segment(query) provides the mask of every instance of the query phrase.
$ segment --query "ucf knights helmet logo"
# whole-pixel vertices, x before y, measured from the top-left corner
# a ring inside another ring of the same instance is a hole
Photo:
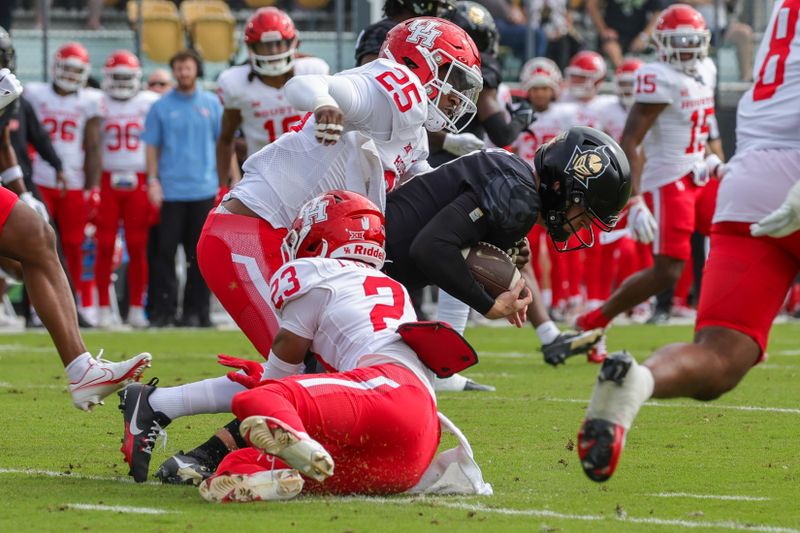
[[[581,150],[579,146],[576,146],[571,157],[569,162],[565,168],[565,172],[570,174],[587,186],[589,181],[602,175],[611,162],[607,152],[608,146],[602,145],[595,148],[585,150]]]

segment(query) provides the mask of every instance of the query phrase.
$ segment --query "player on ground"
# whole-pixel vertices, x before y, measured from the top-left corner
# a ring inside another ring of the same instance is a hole
[[[77,312],[66,276],[57,256],[54,232],[46,220],[47,213],[43,206],[26,192],[22,179],[22,170],[17,164],[16,157],[10,142],[9,129],[2,117],[9,107],[22,92],[22,86],[6,68],[0,71],[0,126],[2,133],[0,140],[0,181],[7,187],[0,187],[0,255],[20,262],[24,281],[32,304],[50,334],[65,368],[74,405],[85,411],[102,402],[104,398],[133,380],[138,380],[151,358],[150,354],[142,353],[126,361],[114,363],[102,359],[99,354],[96,359],[87,351],[78,328]]]
[[[764,355],[770,328],[793,281],[800,272],[800,177],[796,171],[800,162],[800,115],[796,104],[800,93],[800,20],[797,2],[793,0],[777,1],[756,57],[754,72],[755,85],[742,96],[738,106],[736,155],[726,166],[725,178],[721,181],[711,235],[710,255],[706,264],[693,343],[678,343],[661,347],[641,366],[626,351],[610,355],[601,369],[579,438],[579,451],[585,472],[595,481],[604,481],[614,473],[629,430],[641,404],[649,398],[689,397],[703,401],[710,401],[731,390]]]
[[[147,327],[143,304],[148,279],[147,246],[148,232],[153,218],[150,214],[153,208],[148,199],[144,144],[139,141],[139,134],[144,128],[144,122],[151,105],[159,96],[151,91],[140,91],[142,74],[138,58],[128,51],[120,50],[109,55],[104,66],[102,87],[105,94],[102,129],[103,137],[103,173],[101,177],[100,203],[96,220],[98,245],[95,274],[99,303],[98,327],[107,327],[113,325],[115,317],[110,306],[110,294],[109,290],[113,253],[120,222],[124,225],[126,246],[129,258],[127,277],[130,303],[128,322],[132,327]]]
[[[306,204],[283,245],[290,260],[276,273],[275,307],[281,316],[281,326],[265,369],[255,362],[239,360],[230,366],[255,369],[252,375],[232,374],[239,383],[252,382],[251,390],[236,395],[231,407],[241,421],[241,435],[250,446],[228,455],[215,475],[200,484],[200,495],[208,501],[217,502],[288,499],[301,492],[340,494],[388,494],[424,489],[429,480],[420,482],[433,461],[441,437],[430,363],[422,363],[432,350],[440,355],[453,330],[442,328],[432,331],[428,340],[415,344],[419,357],[396,331],[398,325],[417,321],[406,288],[379,271],[384,261],[384,220],[379,208],[362,196],[343,191],[332,191]],[[490,492],[469,452],[459,461],[472,476],[462,478],[468,491]],[[331,374],[301,375],[308,350],[317,353]],[[475,353],[463,339],[456,337],[462,351]],[[432,468],[443,473],[446,463],[438,463]],[[136,386],[126,390],[135,395]]]
[[[227,189],[235,135],[241,126],[247,145],[248,157],[275,140],[299,123],[305,113],[297,110],[287,101],[283,85],[294,76],[309,74],[327,75],[330,69],[325,61],[312,57],[296,57],[299,38],[293,22],[286,13],[274,7],[265,7],[257,10],[248,20],[244,31],[249,57],[248,64],[235,66],[223,71],[217,81],[217,91],[224,108],[221,130],[217,142],[216,154],[217,168],[223,190]]]
[[[699,201],[710,176],[715,173],[720,160],[714,156],[705,159],[710,117],[714,115],[715,66],[707,57],[709,34],[702,16],[687,4],[674,4],[662,12],[658,20],[654,36],[659,50],[659,61],[648,64],[638,70],[635,101],[627,119],[621,144],[632,165],[635,195],[644,192],[644,197],[634,196],[630,209],[628,225],[637,240],[644,243],[653,242],[654,265],[628,278],[603,305],[578,317],[575,324],[581,329],[605,328],[614,317],[670,287],[677,281],[691,252],[690,237],[694,231],[709,226],[710,212],[705,214]],[[643,142],[645,160],[643,167],[639,146]]]
[[[81,287],[82,263],[82,246],[85,236],[84,231],[91,211],[96,210],[99,200],[99,187],[102,159],[101,121],[102,113],[102,92],[85,87],[91,69],[88,52],[81,44],[72,42],[60,47],[54,57],[52,84],[31,83],[26,86],[26,98],[33,106],[39,119],[49,133],[54,147],[63,164],[63,173],[59,173],[39,156],[34,159],[32,179],[39,189],[50,214],[57,224],[72,285],[76,290]]]
[[[280,244],[300,207],[310,198],[336,187],[364,194],[384,209],[386,192],[428,167],[426,130],[455,129],[458,119],[475,113],[475,103],[481,84],[478,54],[466,33],[451,23],[440,19],[416,18],[399,25],[390,33],[380,58],[364,66],[331,76],[308,75],[291,78],[283,88],[290,104],[296,109],[310,112],[300,131],[287,133],[246,160],[243,180],[226,196],[220,207],[209,215],[198,245],[199,266],[210,288],[261,354],[267,356],[277,326],[265,284],[281,264]]]
[[[512,247],[528,233],[535,222],[545,226],[555,241],[563,243],[580,228],[596,225],[605,229],[611,227],[629,195],[630,180],[627,162],[619,147],[605,134],[586,128],[575,128],[542,148],[540,160],[535,172],[517,156],[498,149],[474,152],[417,177],[387,196],[387,274],[411,289],[432,283],[492,319],[508,315],[521,328],[527,299],[518,299],[522,285],[493,299],[472,277],[460,251],[484,240],[504,250]],[[132,438],[126,430],[126,441],[133,439],[134,443],[127,458],[136,481],[146,480],[150,454],[156,434],[175,418],[194,414],[227,412],[234,394],[242,390],[240,386],[222,377],[169,388],[139,387],[140,407],[136,413],[131,406],[124,413],[126,427],[146,428]],[[198,472],[212,472],[222,456],[235,446],[239,421],[234,421],[206,443],[186,454],[182,453],[164,463],[157,474],[162,480],[175,482],[179,464],[195,464]],[[550,347],[551,357],[563,360],[577,348],[551,323],[553,334]],[[535,286],[531,286],[538,326],[548,320]],[[278,290],[273,277],[271,291]]]

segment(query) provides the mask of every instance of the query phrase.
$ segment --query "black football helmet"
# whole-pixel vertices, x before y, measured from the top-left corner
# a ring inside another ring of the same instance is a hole
[[[420,16],[429,16],[445,18],[455,10],[455,0],[386,0],[384,4],[384,12],[387,17],[393,18],[398,16],[405,11],[413,13],[415,17]]]
[[[620,146],[608,135],[598,130],[588,127],[577,126],[565,131],[538,149],[534,162],[535,170],[540,180],[539,192],[542,203],[542,213],[550,236],[557,250],[568,251],[593,246],[595,233],[589,228],[589,241],[585,240],[573,226],[567,213],[572,206],[582,206],[591,217],[595,226],[606,232],[611,231],[617,223],[620,213],[630,198],[632,183],[629,161]],[[576,247],[569,248],[569,239],[574,233],[579,243]]]
[[[13,72],[15,71],[16,65],[16,54],[10,35],[4,28],[0,27],[0,68],[6,68]]]
[[[466,31],[473,40],[480,53],[496,56],[498,52],[500,36],[494,20],[491,14],[484,6],[473,1],[465,0],[458,0],[455,5],[455,9],[447,18]]]

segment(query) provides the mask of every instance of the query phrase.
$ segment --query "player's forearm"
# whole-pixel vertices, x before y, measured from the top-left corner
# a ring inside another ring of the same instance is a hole
[[[156,146],[147,144],[146,147],[146,172],[149,179],[157,179],[159,174],[158,167],[158,162],[160,154],[160,149]]]
[[[91,189],[99,186],[102,169],[102,147],[99,142],[94,145],[89,147],[85,152],[84,168],[85,176],[85,189]]]
[[[233,155],[233,148],[232,143],[221,137],[217,140],[216,147],[216,164],[219,187],[224,188],[229,186],[231,162]]]
[[[527,309],[527,317],[535,328],[546,322],[551,320],[545,306],[541,292],[530,265],[526,265],[520,271],[532,296],[532,300]]]

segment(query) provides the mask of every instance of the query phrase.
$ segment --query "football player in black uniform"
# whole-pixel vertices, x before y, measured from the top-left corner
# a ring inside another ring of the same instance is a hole
[[[541,147],[537,156],[534,171],[518,156],[499,149],[477,151],[415,178],[387,196],[386,219],[387,249],[386,273],[410,288],[434,283],[477,310],[490,316],[502,306],[512,306],[521,313],[531,301],[542,323],[549,319],[536,287],[529,287],[531,293],[520,299],[521,289],[492,298],[471,276],[460,250],[484,241],[506,250],[523,239],[535,223],[545,225],[554,245],[564,248],[571,236],[581,229],[588,230],[589,239],[580,241],[588,247],[593,241],[593,226],[605,231],[611,231],[630,195],[631,181],[628,161],[619,146],[606,134],[586,127],[574,127]],[[185,454],[180,452],[163,463],[155,475],[165,483],[198,483],[213,472],[220,460],[231,450],[245,445],[238,432],[238,421],[234,420],[203,445]],[[159,430],[171,420],[162,413],[154,411],[147,400],[149,392],[143,391],[135,426],[148,429],[160,420]],[[551,353],[557,353],[563,359],[572,354],[574,341],[564,334],[552,344]],[[158,431],[144,430],[137,445],[151,450]],[[140,479],[145,477],[150,455],[142,457]],[[126,421],[131,424],[133,413],[126,413]]]
[[[389,31],[397,24],[411,18],[423,16],[444,17],[455,10],[455,0],[386,0],[384,4],[384,13],[387,17],[363,29],[357,38],[355,53],[356,67],[377,59],[382,45]]]

